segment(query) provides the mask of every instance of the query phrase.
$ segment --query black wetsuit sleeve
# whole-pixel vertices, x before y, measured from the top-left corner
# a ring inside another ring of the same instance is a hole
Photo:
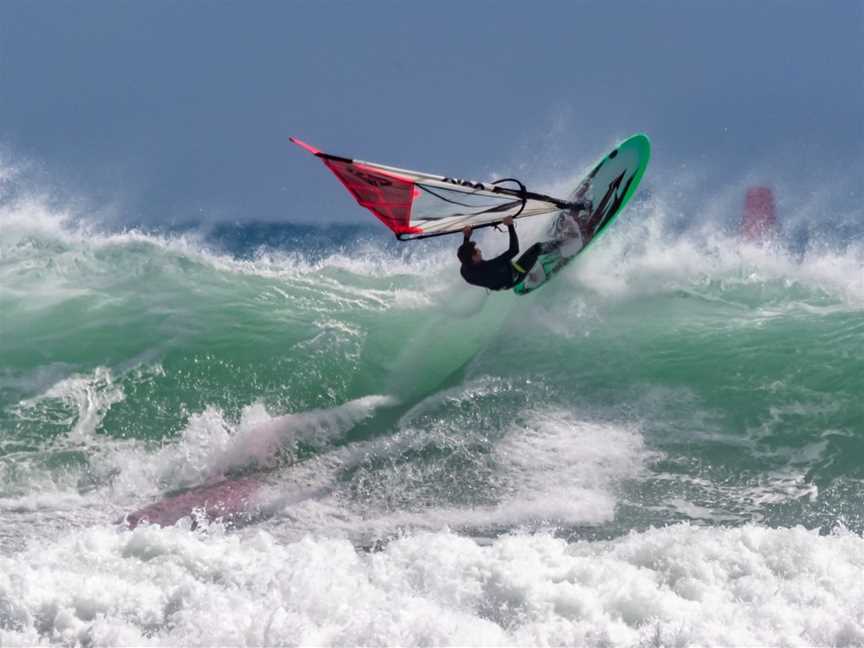
[[[518,237],[516,233],[515,226],[511,224],[508,226],[509,236],[509,247],[507,251],[495,258],[500,259],[509,260],[515,257],[519,251],[519,244]]]

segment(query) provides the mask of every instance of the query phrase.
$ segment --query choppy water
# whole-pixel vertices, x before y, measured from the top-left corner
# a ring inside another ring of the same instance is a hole
[[[180,233],[104,232],[27,201],[11,201],[0,219],[0,645],[285,645],[428,644],[527,645],[859,645],[864,643],[864,250],[861,240],[812,241],[804,250],[743,245],[719,228],[673,233],[656,203],[637,203],[585,257],[533,297],[492,294],[460,284],[454,252],[444,243],[397,245],[362,227],[322,230],[284,226],[240,226]],[[244,523],[126,527],[116,521],[167,492],[251,474],[264,484],[253,516]],[[489,233],[486,249],[505,244]]]

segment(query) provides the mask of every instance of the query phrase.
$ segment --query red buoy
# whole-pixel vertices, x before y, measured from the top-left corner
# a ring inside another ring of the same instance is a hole
[[[741,223],[740,235],[742,239],[754,242],[764,241],[772,237],[777,233],[778,225],[776,217],[773,191],[769,187],[760,186],[747,189],[744,211]]]

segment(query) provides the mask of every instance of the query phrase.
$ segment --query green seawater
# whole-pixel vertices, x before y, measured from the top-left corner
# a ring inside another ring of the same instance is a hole
[[[193,237],[134,234],[88,234],[65,224],[39,228],[4,224],[0,264],[0,498],[10,502],[57,493],[96,494],[111,512],[191,482],[166,469],[123,489],[124,475],[175,448],[179,457],[203,419],[208,434],[237,435],[252,407],[264,417],[334,410],[369,395],[392,397],[368,415],[309,430],[262,465],[259,456],[216,462],[194,455],[196,473],[211,477],[266,469],[273,482],[329,470],[328,494],[344,509],[367,519],[391,516],[466,526],[480,533],[497,533],[518,527],[553,528],[567,536],[608,536],[683,520],[701,524],[836,527],[864,530],[864,300],[860,256],[853,251],[792,259],[779,250],[746,254],[730,251],[723,262],[691,245],[702,264],[685,272],[655,259],[661,250],[617,248],[613,235],[535,295],[491,294],[461,284],[452,251],[439,246],[424,256],[372,240],[349,239],[330,249],[305,249],[302,232],[288,246],[245,255],[210,248]]]

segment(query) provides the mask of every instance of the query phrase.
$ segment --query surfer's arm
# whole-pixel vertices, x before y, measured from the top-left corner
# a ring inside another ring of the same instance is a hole
[[[517,255],[519,251],[519,242],[515,227],[511,221],[507,225],[509,233],[509,249],[501,256],[507,259],[511,259]]]

